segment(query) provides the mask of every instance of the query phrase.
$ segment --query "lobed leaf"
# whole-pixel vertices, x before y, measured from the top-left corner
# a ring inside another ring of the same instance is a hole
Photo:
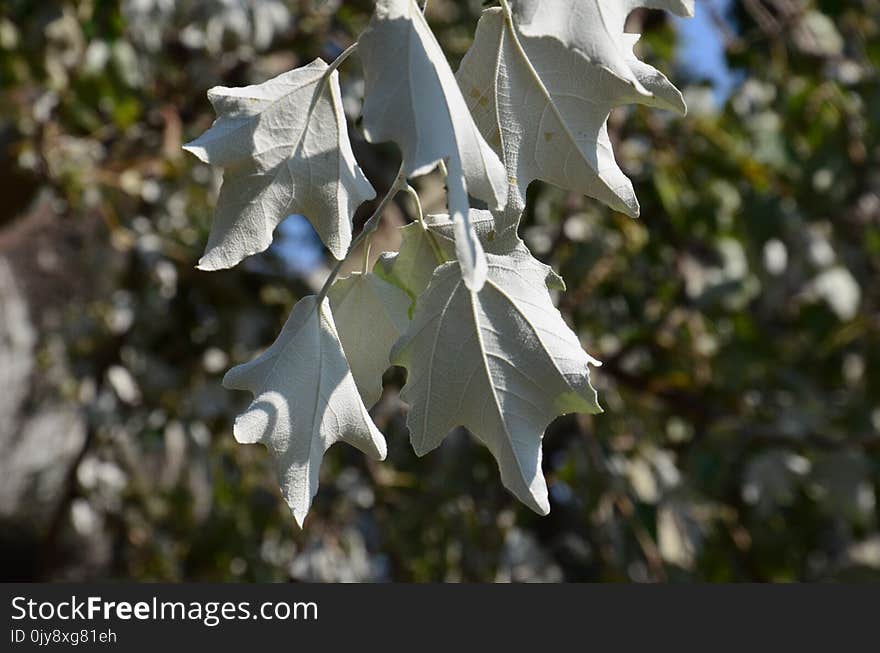
[[[532,2],[517,2],[515,16],[526,25],[517,26],[498,8],[486,10],[480,20],[473,44],[456,75],[476,122],[484,136],[504,160],[511,183],[506,221],[517,220],[525,204],[526,191],[531,181],[540,180],[593,197],[628,215],[637,216],[640,209],[631,183],[615,160],[606,122],[613,107],[629,103],[642,103],[683,112],[686,108],[679,92],[655,69],[638,61],[631,49],[639,37],[623,33],[623,25],[601,21],[606,3],[597,1],[571,3],[554,0],[539,8]],[[591,10],[599,16],[586,16]]]
[[[208,95],[219,117],[208,131],[184,148],[203,161],[224,168],[224,178],[206,251],[199,263],[201,269],[214,270],[232,267],[245,258],[268,249],[276,226],[292,213],[305,214],[335,259],[345,258],[352,239],[352,217],[360,204],[375,197],[376,193],[356,163],[348,136],[337,73],[326,75],[328,66],[319,59],[307,66],[290,71],[262,84],[240,88],[213,87]]]
[[[244,444],[263,443],[275,458],[283,495],[301,527],[319,486],[319,470],[326,449],[342,440],[375,459],[382,460],[386,457],[386,442],[367,412],[346,359],[328,301],[318,306],[316,297],[310,296],[300,301],[294,308],[280,336],[268,350],[252,362],[229,370],[223,381],[226,388],[250,391],[255,399],[246,411],[235,420],[234,433],[236,440]]]
[[[458,263],[449,263],[439,268],[418,304],[410,328],[392,352],[392,362],[407,367],[409,378],[400,396],[412,406],[407,421],[416,454],[423,455],[440,445],[448,432],[459,425],[468,428],[491,452],[498,462],[503,484],[518,498],[541,515],[549,512],[547,488],[541,469],[541,442],[546,426],[559,414],[573,412],[597,413],[601,411],[589,379],[589,365],[599,363],[586,353],[553,304],[547,287],[559,280],[548,267],[535,260],[523,245],[505,256],[488,255],[488,280],[478,293],[465,286]]]

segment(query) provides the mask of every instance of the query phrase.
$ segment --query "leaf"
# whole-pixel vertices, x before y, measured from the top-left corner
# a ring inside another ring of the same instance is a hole
[[[586,33],[609,47],[596,50],[629,51],[611,62],[589,59],[580,52],[567,46],[563,39],[531,36],[519,32],[498,8],[485,10],[479,23],[473,45],[464,58],[457,76],[479,129],[505,161],[511,183],[507,220],[517,220],[525,204],[526,189],[533,180],[540,180],[599,199],[615,209],[635,217],[640,209],[630,181],[616,163],[607,129],[607,116],[615,106],[634,102],[685,111],[681,96],[658,71],[637,61],[631,49],[638,37],[618,32]],[[593,24],[576,26],[568,4],[554,0],[535,14],[532,26],[541,35],[560,23],[571,22],[570,31],[583,36],[578,30],[593,30]],[[534,3],[517,3],[520,14]],[[592,6],[592,2],[579,2],[573,7]]]
[[[375,192],[356,163],[349,141],[337,73],[326,76],[327,64],[318,59],[307,66],[290,71],[260,85],[237,88],[216,87],[210,90],[208,96],[219,117],[209,131],[184,147],[203,161],[224,168],[224,179],[206,252],[198,266],[206,271],[232,267],[245,258],[269,247],[276,226],[292,213],[300,213],[307,217],[334,257],[340,260],[346,256],[352,239],[352,217],[360,204],[375,197]]]
[[[412,406],[407,421],[416,454],[423,455],[437,447],[451,429],[463,425],[488,447],[498,462],[504,485],[529,507],[541,514],[549,512],[547,489],[541,470],[541,442],[546,426],[560,413],[575,412],[600,413],[595,391],[590,385],[588,365],[599,363],[583,351],[578,340],[551,301],[546,285],[558,280],[549,268],[535,260],[524,246],[505,256],[488,255],[488,280],[480,292],[470,291],[462,282],[460,268],[455,262],[444,265],[436,272],[424,296],[419,300],[411,327],[392,352],[392,362],[407,367],[409,378],[400,396]]]
[[[359,39],[359,49],[364,67],[365,82],[364,131],[369,142],[395,141],[402,151],[404,171],[408,177],[430,173],[442,159],[448,162],[449,205],[456,228],[456,250],[467,284],[475,290],[482,286],[486,274],[484,253],[468,219],[468,192],[500,209],[505,203],[508,186],[504,166],[480,134],[441,49],[416,3],[412,0],[378,0],[369,28]]]
[[[408,327],[410,299],[402,290],[373,274],[356,273],[335,283],[328,292],[340,339],[354,379],[366,407],[371,407],[378,402],[382,393],[382,375],[390,365],[389,355],[393,346]]]
[[[223,381],[226,388],[250,391],[256,399],[235,422],[234,434],[237,441],[244,444],[264,443],[276,460],[282,492],[298,523],[302,525],[319,485],[319,470],[325,451],[336,442],[344,441],[379,461],[386,457],[386,445],[383,437],[372,421],[361,399],[344,354],[327,300],[318,308],[316,297],[310,296],[300,301],[294,308],[280,336],[268,350],[252,362],[229,370]]]

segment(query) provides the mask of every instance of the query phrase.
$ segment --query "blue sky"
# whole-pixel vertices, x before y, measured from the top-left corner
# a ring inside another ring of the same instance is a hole
[[[680,38],[679,62],[683,70],[698,79],[708,79],[715,85],[717,99],[722,102],[728,98],[736,83],[735,77],[726,65],[722,36],[714,23],[708,10],[710,4],[719,15],[725,15],[731,0],[697,0],[695,17],[691,19],[675,19]]]

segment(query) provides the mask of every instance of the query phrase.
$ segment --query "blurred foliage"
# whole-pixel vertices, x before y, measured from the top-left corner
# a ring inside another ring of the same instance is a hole
[[[389,461],[375,465],[344,445],[330,449],[308,526],[300,533],[281,499],[266,451],[234,444],[230,425],[248,397],[222,390],[219,379],[229,366],[249,359],[274,339],[294,302],[314,287],[315,279],[290,272],[291,249],[275,248],[232,271],[208,274],[193,269],[206,240],[218,177],[179,149],[213,120],[204,92],[211,86],[255,83],[319,56],[332,59],[366,25],[372,2],[313,0],[6,0],[0,7],[0,260],[10,266],[36,332],[26,397],[0,418],[15,427],[1,439],[0,544],[4,579],[519,581],[743,581],[880,580],[880,164],[880,0],[745,0],[717,20],[739,86],[722,107],[697,79],[686,90],[692,114],[683,119],[650,110],[626,109],[611,116],[618,157],[635,182],[644,217],[636,222],[578,196],[536,185],[522,236],[569,283],[560,307],[604,366],[594,373],[605,415],[561,418],[547,430],[544,465],[551,484],[552,515],[539,519],[504,492],[491,457],[463,432],[423,460],[411,453],[397,391],[403,380],[400,370],[388,372],[386,395],[373,414],[389,441]],[[482,3],[430,0],[429,19],[455,62],[467,48]],[[678,81],[674,30],[660,13],[642,12],[642,54]],[[394,149],[367,147],[353,126],[356,154],[380,192],[396,170]],[[356,116],[362,87],[356,62],[342,70],[346,108]],[[55,414],[69,420],[35,439],[35,420]],[[0,303],[0,337],[13,320],[12,303]]]

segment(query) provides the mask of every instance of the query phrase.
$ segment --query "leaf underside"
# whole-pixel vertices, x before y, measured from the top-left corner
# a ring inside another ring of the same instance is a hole
[[[410,329],[393,350],[391,361],[408,369],[408,380],[400,396],[412,406],[407,421],[415,451],[421,456],[439,446],[449,431],[463,425],[490,450],[498,463],[504,485],[525,504],[542,515],[550,511],[546,483],[541,470],[541,442],[545,428],[558,415],[571,412],[600,413],[595,391],[590,385],[588,365],[598,363],[584,351],[576,337],[553,304],[546,285],[558,279],[522,247],[504,256],[488,255],[488,281],[479,292],[470,291],[463,282],[458,264],[450,262],[438,269],[424,295],[419,300]]]
[[[318,488],[320,465],[326,450],[336,442],[344,441],[378,461],[386,457],[386,442],[367,412],[349,368],[327,300],[319,307],[315,297],[311,296],[300,301],[294,308],[280,336],[268,350],[252,362],[232,369],[226,375],[223,382],[227,388],[252,392],[254,400],[249,407],[235,422],[234,434],[237,441],[244,444],[263,443],[275,459],[283,495],[301,527]]]
[[[605,34],[611,42],[608,48],[622,59],[625,70],[618,74],[608,61],[584,56],[560,39],[545,35],[529,36],[516,26],[498,9],[487,9],[481,17],[473,44],[456,75],[476,122],[484,136],[504,160],[510,181],[508,220],[516,220],[525,205],[526,190],[532,181],[540,180],[593,197],[628,215],[637,216],[640,209],[631,183],[616,162],[607,129],[607,118],[614,107],[635,102],[684,112],[685,108],[679,92],[655,69],[638,61],[631,50],[638,36],[623,33]],[[560,2],[553,2],[535,15],[569,16]],[[546,27],[547,20],[535,24]]]
[[[213,270],[233,267],[245,258],[268,249],[276,226],[292,213],[305,214],[335,259],[345,258],[352,240],[352,217],[360,204],[375,197],[376,193],[355,161],[347,131],[337,73],[326,76],[327,64],[319,59],[307,66],[290,71],[260,85],[237,88],[216,87],[208,93],[219,117],[209,131],[184,147],[203,161],[224,168],[224,178],[206,251],[199,264],[200,269]]]

